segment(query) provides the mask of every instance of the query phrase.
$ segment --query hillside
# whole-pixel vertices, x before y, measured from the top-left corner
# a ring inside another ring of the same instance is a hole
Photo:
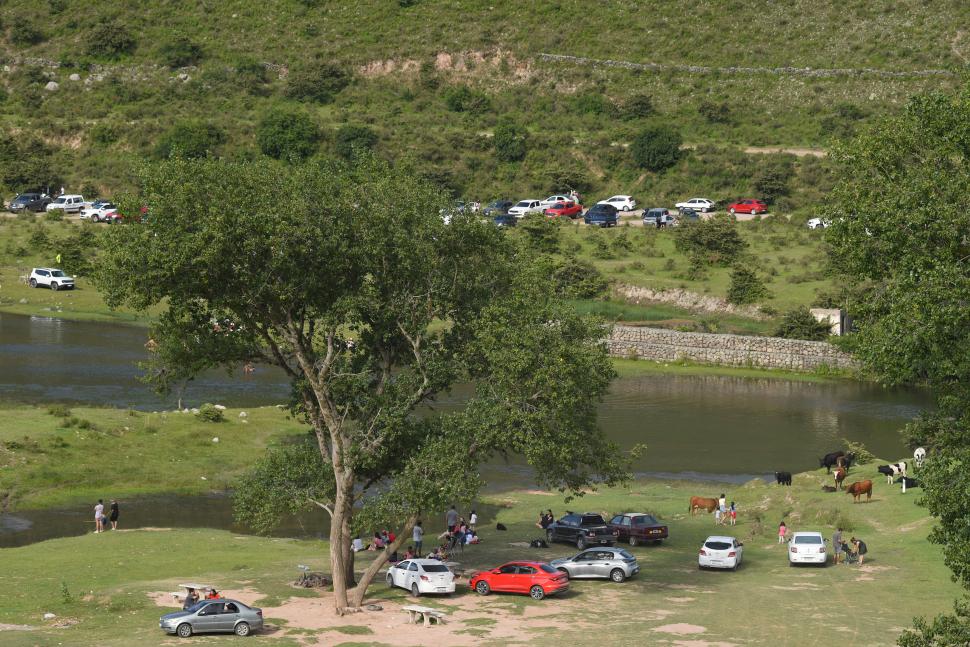
[[[45,181],[92,193],[115,193],[131,186],[133,165],[143,157],[163,155],[187,140],[202,153],[240,157],[260,154],[255,130],[267,113],[283,109],[306,114],[319,133],[322,154],[347,154],[354,141],[393,157],[412,154],[456,194],[482,199],[576,187],[588,194],[628,192],[653,200],[707,193],[718,200],[764,191],[764,176],[783,178],[777,204],[781,211],[810,210],[830,185],[825,158],[812,155],[873,117],[897,110],[907,97],[922,90],[955,86],[970,54],[970,36],[956,28],[970,19],[970,7],[955,0],[938,3],[931,13],[916,1],[762,3],[755,0],[652,3],[583,2],[513,3],[424,0],[283,0],[273,3],[210,0],[194,3],[151,0],[143,3],[9,0],[2,5],[0,128],[9,136],[0,153],[6,162],[0,182],[8,192]],[[690,152],[663,174],[646,171],[634,164],[627,146],[638,133],[655,124],[677,129]],[[524,144],[520,161],[498,160],[492,137],[505,120]],[[763,154],[758,147],[798,149],[798,155]],[[634,68],[596,64],[606,59],[634,63]],[[555,59],[548,54],[595,60]]]

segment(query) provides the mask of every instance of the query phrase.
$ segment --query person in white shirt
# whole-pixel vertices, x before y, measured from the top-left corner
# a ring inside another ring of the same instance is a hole
[[[355,552],[359,552],[365,549],[363,542],[359,535],[352,540],[352,550]]]
[[[421,521],[418,520],[414,528],[412,537],[415,547],[415,554],[420,555],[422,554],[423,537],[424,532]]]
[[[103,500],[99,499],[97,504],[94,509],[95,518],[96,526],[96,533],[101,533],[104,529],[104,525],[103,521],[104,517],[104,507]]]
[[[469,521],[469,528],[474,531],[477,530],[477,525],[478,517],[476,511],[472,510],[470,514]]]

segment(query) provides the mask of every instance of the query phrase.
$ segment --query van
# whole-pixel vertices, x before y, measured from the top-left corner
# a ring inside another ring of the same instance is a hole
[[[59,196],[46,206],[46,211],[51,212],[57,210],[62,210],[66,213],[79,213],[84,206],[84,199],[82,195],[75,195],[65,194]]]

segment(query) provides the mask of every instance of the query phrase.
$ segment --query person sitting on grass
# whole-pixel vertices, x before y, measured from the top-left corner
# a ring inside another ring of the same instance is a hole
[[[404,556],[404,560],[410,560],[415,558],[415,551],[413,546],[408,546]]]

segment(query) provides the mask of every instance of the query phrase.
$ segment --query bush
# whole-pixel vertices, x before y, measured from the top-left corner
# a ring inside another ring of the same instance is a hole
[[[826,339],[830,333],[830,328],[828,324],[818,321],[810,312],[808,308],[803,307],[792,309],[785,313],[775,333],[777,337],[818,341]]]
[[[682,153],[681,149],[682,139],[679,133],[670,127],[662,126],[655,126],[642,130],[634,139],[631,146],[631,153],[634,161],[638,167],[655,172],[661,172],[673,166],[681,157]]]
[[[176,124],[160,139],[156,147],[156,156],[163,158],[178,157],[188,159],[198,159],[207,157],[220,145],[225,141],[225,135],[222,130],[213,124],[197,120],[187,120]]]
[[[71,409],[64,405],[52,405],[47,409],[48,414],[56,417],[65,418],[69,418],[71,415]]]
[[[351,82],[352,78],[349,72],[334,64],[323,61],[314,61],[300,68],[291,71],[287,79],[285,95],[291,98],[322,103],[328,103]]]
[[[46,229],[42,226],[37,226],[28,239],[28,243],[31,249],[37,252],[44,251],[50,247],[51,241]],[[51,414],[60,417],[68,414]]]
[[[510,121],[504,121],[497,126],[494,133],[493,144],[497,158],[504,162],[515,162],[523,160],[527,151],[527,133],[525,129]]]
[[[31,22],[24,20],[18,20],[10,27],[9,34],[9,39],[12,45],[19,47],[25,47],[38,44],[46,40],[46,36],[43,31]]]
[[[361,125],[343,125],[336,130],[335,139],[335,150],[337,154],[344,158],[349,160],[355,158],[355,151],[369,151],[375,146],[378,140],[377,134],[369,127]]]
[[[863,443],[859,442],[855,442],[847,439],[843,439],[843,445],[847,453],[855,453],[855,459],[854,464],[861,465],[870,464],[877,458],[867,449]]]
[[[253,59],[244,59],[237,62],[234,66],[237,84],[251,94],[259,95],[265,92],[267,81],[267,69],[263,64]]]
[[[197,64],[203,57],[204,53],[202,47],[185,36],[177,36],[177,37],[161,46],[158,55],[161,62],[171,68],[179,68]]]
[[[261,151],[270,157],[292,161],[300,161],[313,155],[317,150],[320,136],[318,128],[309,115],[305,113],[286,109],[276,109],[265,114],[257,126],[256,139]]]
[[[130,33],[127,25],[115,20],[101,20],[96,28],[89,33],[87,40],[87,51],[91,56],[108,59],[117,59],[124,55],[132,53],[137,48],[137,42]]]
[[[788,161],[766,163],[759,171],[752,182],[758,197],[769,203],[774,202],[777,198],[788,195],[790,191],[789,182],[794,174],[793,165]]]
[[[574,111],[580,114],[607,115],[613,112],[613,105],[607,97],[601,92],[589,91],[576,95],[573,100]]]
[[[214,422],[212,423],[224,422],[225,418],[222,410],[209,403],[205,403],[200,407],[196,417],[198,419],[205,422]]]
[[[467,85],[459,85],[450,87],[444,91],[444,101],[449,110],[456,112],[468,112],[474,114],[480,114],[486,112],[490,107],[489,99],[483,93],[471,90]]]
[[[572,256],[568,256],[555,265],[552,275],[557,293],[565,298],[578,299],[588,299],[598,297],[605,293],[609,285],[608,281],[592,263]]]
[[[553,253],[559,250],[559,225],[541,213],[532,213],[525,216],[520,222],[518,228],[526,235],[526,240],[530,247],[540,252]]]
[[[624,119],[631,120],[640,119],[651,116],[655,111],[651,96],[644,94],[636,94],[626,101],[623,106],[622,115]]]
[[[743,266],[737,266],[731,274],[727,297],[728,302],[737,305],[742,305],[754,303],[769,296],[768,290],[755,271]]]
[[[746,248],[747,244],[741,236],[734,221],[727,218],[712,218],[687,225],[675,229],[675,248],[689,257],[694,263],[694,259],[707,264],[725,266],[731,265]]]
[[[702,101],[698,107],[698,112],[707,122],[715,124],[725,124],[730,123],[732,119],[730,106],[726,101],[722,102]]]
[[[92,127],[88,133],[88,137],[91,142],[102,146],[106,146],[116,142],[119,138],[121,130],[117,125],[106,122],[101,122]]]

